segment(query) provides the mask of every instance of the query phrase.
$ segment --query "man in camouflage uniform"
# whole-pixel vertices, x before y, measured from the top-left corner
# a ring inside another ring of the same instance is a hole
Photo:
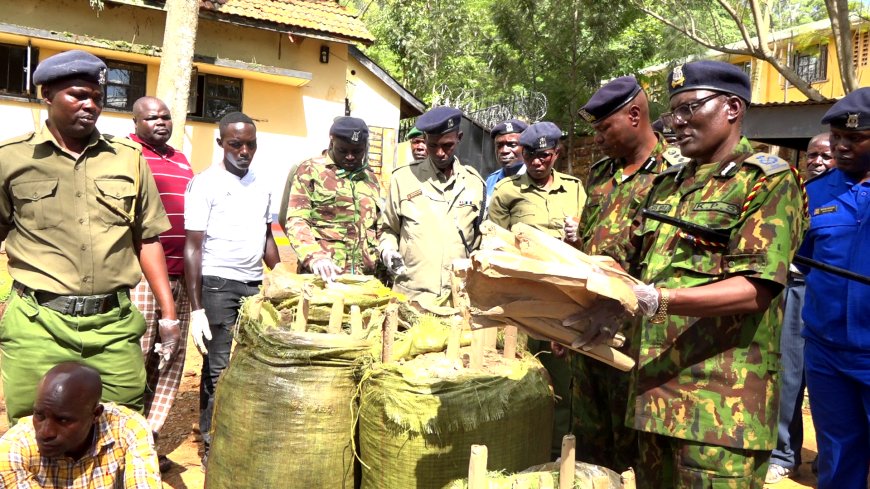
[[[796,170],[775,156],[755,152],[739,132],[750,97],[749,79],[738,67],[723,62],[699,61],[676,67],[668,78],[671,112],[665,115],[665,122],[675,129],[681,152],[692,161],[666,169],[657,177],[644,206],[650,210],[721,232],[725,239],[717,239],[649,218],[636,217],[631,227],[630,243],[618,236],[599,247],[613,257],[627,256],[633,274],[648,284],[634,289],[645,316],[640,327],[633,330],[632,349],[638,364],[632,375],[627,422],[639,431],[640,458],[638,487],[673,488],[706,487],[761,488],[776,435],[778,392],[780,301],[790,262],[806,226],[805,198]],[[613,335],[611,323],[598,322],[600,335],[592,341],[602,341]]]
[[[607,156],[592,165],[586,188],[589,197],[583,213],[582,247],[588,254],[601,254],[597,245],[621,233],[627,237],[628,224],[651,189],[654,177],[669,166],[689,161],[674,147],[669,147],[663,138],[654,132],[649,121],[648,98],[634,77],[624,76],[607,83],[593,95],[580,111],[580,115],[593,126],[595,143]],[[572,433],[582,442],[577,445],[577,458],[621,472],[637,464],[637,431],[624,425],[630,375],[585,356],[571,352],[570,359],[572,370]],[[628,269],[628,265],[623,258],[619,264]]]
[[[330,141],[327,155],[305,160],[288,180],[285,195],[289,195],[283,205],[286,209],[284,228],[303,270],[320,275],[324,281],[332,281],[337,273],[374,274],[377,257],[376,233],[379,192],[378,181],[366,162],[369,129],[362,119],[350,117],[338,117],[330,128]]]
[[[458,258],[466,258],[479,245],[480,239],[478,228],[484,205],[484,181],[472,167],[461,163],[455,154],[463,134],[460,129],[461,111],[441,105],[418,117],[416,125],[425,134],[429,157],[395,169],[392,174],[389,193],[379,226],[381,232],[379,248],[382,261],[390,273],[395,276],[394,290],[404,294],[421,305],[445,303],[450,295],[450,281],[452,262]]]

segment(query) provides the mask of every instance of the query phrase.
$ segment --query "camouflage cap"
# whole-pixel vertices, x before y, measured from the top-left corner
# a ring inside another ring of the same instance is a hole
[[[710,90],[735,95],[741,98],[748,103],[751,101],[751,87],[748,75],[740,67],[725,62],[709,60],[701,60],[676,66],[668,76],[667,83],[670,98],[684,91],[695,90]]]
[[[833,128],[852,130],[865,130],[870,129],[870,87],[863,87],[848,94],[834,104],[826,113],[822,119],[822,124],[830,124]]]
[[[641,90],[641,87],[635,77],[631,76],[622,76],[610,81],[599,89],[587,102],[579,111],[580,116],[589,123],[597,123],[613,114],[634,99]]]
[[[362,143],[367,142],[369,134],[368,127],[363,119],[352,117],[346,117],[342,116],[335,119],[330,129],[329,134],[353,143]]]
[[[37,85],[45,85],[59,80],[77,78],[99,84],[106,84],[107,66],[102,60],[90,53],[79,50],[71,50],[51,56],[39,64],[33,74],[33,83]]]

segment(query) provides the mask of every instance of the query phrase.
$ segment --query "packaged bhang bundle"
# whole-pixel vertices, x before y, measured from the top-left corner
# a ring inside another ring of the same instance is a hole
[[[621,308],[631,314],[638,313],[638,303],[631,286],[641,283],[621,270],[611,266],[612,260],[586,255],[567,244],[520,222],[509,232],[486,221],[481,227],[484,237],[481,249],[472,254],[468,267],[465,287],[469,296],[474,327],[479,328],[493,327],[508,324],[520,327],[533,337],[556,341],[570,347],[581,337],[590,320],[583,320],[599,308]],[[599,345],[588,351],[573,348],[622,370],[630,370],[635,363],[629,357],[608,345]],[[566,318],[579,318],[572,326],[562,325]]]
[[[353,488],[354,480],[353,428],[355,413],[353,404],[362,365],[370,361],[371,342],[366,340],[365,321],[381,316],[393,294],[373,277],[341,277],[338,284],[325,287],[320,279],[311,275],[291,275],[280,271],[271,274],[262,294],[245,300],[242,307],[236,337],[237,345],[230,363],[217,385],[212,440],[206,484],[209,488],[300,487],[315,489]]]

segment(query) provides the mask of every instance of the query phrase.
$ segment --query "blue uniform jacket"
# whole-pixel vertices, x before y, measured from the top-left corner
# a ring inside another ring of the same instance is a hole
[[[522,160],[511,165],[502,168],[490,174],[485,180],[486,186],[486,196],[487,202],[492,196],[496,184],[501,180],[507,177],[525,173],[525,164]]]
[[[870,182],[855,184],[841,171],[834,169],[808,183],[810,227],[799,254],[825,263],[847,269],[863,275],[870,275],[870,186]],[[804,337],[833,347],[856,350],[870,350],[870,287],[811,268],[806,278],[806,298],[802,316],[805,322]]]

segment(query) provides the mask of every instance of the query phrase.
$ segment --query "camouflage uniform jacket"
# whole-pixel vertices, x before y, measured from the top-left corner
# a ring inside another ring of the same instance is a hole
[[[586,194],[579,179],[563,173],[554,171],[552,184],[547,188],[537,185],[527,173],[506,178],[497,183],[488,210],[490,220],[509,231],[514,224],[521,222],[529,225],[559,239],[564,239],[564,222],[566,217],[575,217],[579,219],[586,200]]]
[[[284,227],[291,245],[296,253],[303,268],[308,269],[311,262],[323,258],[329,258],[346,273],[361,274],[374,274],[377,257],[377,227],[379,192],[379,185],[373,172],[368,168],[352,173],[340,169],[327,155],[303,161],[288,182],[287,201],[283,203],[287,209]]]
[[[396,278],[393,289],[420,303],[448,297],[450,292],[450,276],[453,259],[468,257],[468,249],[475,250],[479,244],[478,224],[483,211],[485,195],[485,183],[475,169],[456,160],[452,174],[448,179],[426,158],[395,169],[392,173],[389,192],[380,223],[380,250],[399,250],[408,272]]]
[[[637,366],[633,372],[627,424],[639,430],[703,443],[753,450],[772,450],[777,440],[778,382],[781,309],[781,294],[761,313],[702,318],[669,315],[664,324],[654,324],[645,319],[632,340]],[[748,141],[743,139],[732,155],[721,162],[700,165],[696,160],[670,168],[658,176],[645,204],[651,210],[711,228],[727,231],[731,236],[727,245],[714,246],[686,235],[675,227],[649,219],[634,219],[630,244],[624,244],[634,266],[632,275],[661,287],[681,288],[705,285],[738,275],[786,286],[789,264],[806,228],[805,196],[795,171],[784,160],[762,153],[753,154]]]
[[[581,236],[585,252],[592,255],[602,254],[598,247],[599,243],[613,241],[611,235],[623,233],[625,238],[630,228],[629,224],[652,187],[653,179],[662,171],[671,166],[689,162],[688,158],[683,157],[676,146],[669,147],[663,138],[659,137],[659,141],[646,162],[637,171],[630,175],[624,173],[624,160],[613,158],[604,158],[593,165],[587,180],[586,191],[588,199],[582,215],[583,230]],[[615,258],[626,271],[629,266],[624,256]]]

